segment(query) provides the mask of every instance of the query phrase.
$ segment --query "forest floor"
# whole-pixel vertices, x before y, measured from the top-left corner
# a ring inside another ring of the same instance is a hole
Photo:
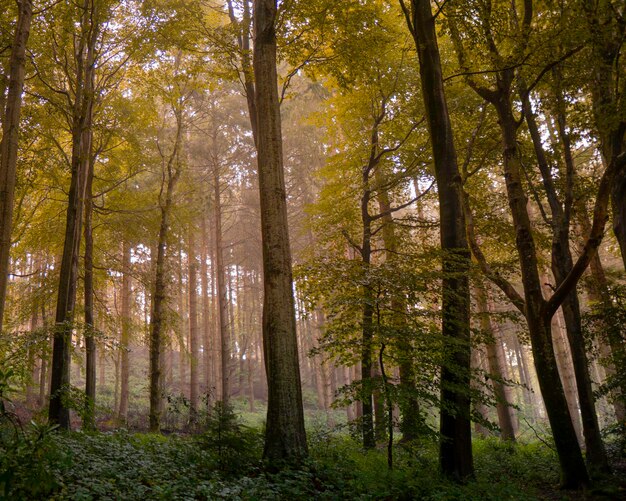
[[[205,499],[250,500],[314,499],[327,500],[538,500],[595,500],[626,499],[626,461],[616,445],[609,441],[609,451],[616,474],[585,492],[568,492],[559,489],[558,461],[548,442],[536,441],[517,445],[503,443],[494,438],[474,440],[476,480],[464,485],[458,485],[441,478],[437,473],[437,452],[434,440],[426,439],[410,448],[398,445],[394,447],[393,470],[389,470],[386,447],[365,452],[346,430],[318,426],[309,430],[310,458],[301,468],[270,472],[260,460],[263,440],[261,428],[244,426],[233,413],[203,423],[203,433],[162,435],[124,431],[59,433],[44,425],[29,424],[17,435],[7,423],[0,427],[0,499],[18,499],[90,500],[94,499],[141,500]]]

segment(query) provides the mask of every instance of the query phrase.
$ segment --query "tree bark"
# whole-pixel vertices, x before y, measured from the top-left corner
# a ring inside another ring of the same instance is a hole
[[[85,0],[81,8],[81,31],[75,56],[76,70],[74,85],[75,92],[73,106],[71,176],[63,253],[61,262],[56,314],[51,375],[51,389],[49,409],[49,420],[64,429],[70,429],[70,416],[66,398],[70,380],[71,355],[70,350],[76,298],[79,253],[83,210],[91,146],[95,67],[95,47],[99,32],[94,5],[89,0]]]
[[[606,337],[598,340],[601,347],[601,354],[606,361],[604,366],[607,376],[616,376],[618,370],[625,371],[622,361],[626,359],[626,347],[623,340],[616,334],[619,328],[611,318],[603,318],[603,327],[605,327]],[[605,312],[612,308],[612,301],[609,292],[608,284],[600,256],[596,255],[590,265],[592,281],[587,288],[590,302],[601,305]],[[623,386],[619,385],[615,388],[612,402],[617,421],[626,423],[626,393]],[[620,380],[624,380],[622,375],[619,375]]]
[[[229,405],[231,389],[230,381],[231,365],[231,333],[229,322],[229,314],[228,310],[229,304],[226,285],[227,281],[224,260],[222,225],[221,190],[222,189],[219,162],[215,154],[216,138],[212,137],[214,150],[212,155],[214,200],[213,210],[214,220],[214,233],[215,273],[217,291],[219,331],[220,335],[221,385],[221,394],[223,405]]]
[[[95,430],[96,377],[96,364],[97,360],[96,345],[94,334],[94,311],[93,256],[93,229],[92,225],[93,203],[92,189],[95,159],[91,151],[88,151],[88,167],[85,203],[85,216],[84,235],[85,243],[84,266],[84,303],[86,359],[86,379],[85,388],[86,406],[83,427],[88,430]]]
[[[163,328],[163,319],[165,310],[166,294],[166,253],[174,191],[181,173],[178,156],[183,134],[182,110],[175,108],[176,123],[176,136],[172,151],[164,166],[165,197],[159,200],[161,218],[158,237],[155,271],[155,279],[152,300],[150,322],[150,377],[149,400],[150,404],[149,417],[150,432],[158,432],[160,428],[162,405],[162,371],[161,364]]]
[[[471,360],[471,365],[473,370],[479,369],[480,370],[484,370],[484,355],[480,348],[481,347],[472,347]],[[487,407],[482,399],[478,399],[473,402],[474,411],[481,416],[482,420],[489,421],[489,413]],[[483,438],[489,436],[489,430],[478,419],[474,424],[474,432]],[[472,379],[471,383],[472,387],[475,391],[480,391],[479,384],[480,384],[476,379]]]
[[[19,130],[25,72],[26,56],[26,46],[28,41],[32,19],[33,2],[29,0],[20,0],[18,4],[18,16],[9,64],[8,91],[6,101],[0,109],[2,124],[2,138],[0,142],[0,310],[0,333],[3,328],[4,310],[9,273],[9,264],[16,178]]]
[[[463,481],[474,475],[471,439],[470,406],[470,310],[468,271],[471,257],[465,234],[465,220],[463,206],[462,182],[459,172],[451,124],[445,94],[435,23],[430,0],[412,0],[410,11],[403,1],[401,3],[418,52],[423,98],[431,140],[440,207],[440,232],[443,274],[442,325],[444,361],[441,374],[440,449],[440,465],[442,473],[459,481]]]
[[[575,378],[573,366],[567,342],[567,337],[561,316],[560,309],[552,320],[553,344],[555,352],[557,364],[569,410],[574,428],[579,444],[583,444],[584,442],[580,410],[578,399],[577,384]]]
[[[127,240],[123,240],[122,245],[122,277],[121,300],[121,328],[120,345],[119,349],[120,353],[120,396],[118,412],[118,419],[123,423],[127,423],[128,418],[129,386],[130,367],[129,352],[132,323],[132,312],[131,307],[132,301],[131,246]]]
[[[188,251],[188,267],[189,299],[189,308],[190,370],[190,420],[193,425],[195,423],[198,409],[199,393],[199,344],[197,305],[197,264],[195,239],[193,234],[195,230],[190,228]]]
[[[211,311],[209,298],[210,294],[208,279],[208,274],[207,257],[209,244],[208,239],[208,234],[206,222],[206,216],[201,217],[201,233],[202,237],[200,257],[200,275],[202,306],[202,325],[203,363],[203,376],[204,390],[208,398],[211,397],[211,385],[214,381],[212,376],[213,352],[212,334],[210,313]]]
[[[548,305],[543,297],[538,268],[537,255],[529,216],[527,210],[527,198],[522,186],[520,153],[517,146],[517,125],[512,112],[510,90],[513,74],[511,69],[499,77],[499,88],[491,99],[498,114],[503,141],[503,150],[505,179],[510,208],[516,233],[516,245],[518,252],[525,298],[525,315],[528,324],[535,365],[541,390],[553,433],[562,471],[562,480],[564,487],[575,488],[588,483],[588,477],[559,375],[552,342],[551,323],[553,312],[549,311]]]
[[[619,64],[626,33],[626,25],[623,21],[623,8],[619,9],[610,2],[596,1],[583,2],[583,9],[589,31],[593,77],[591,81],[592,104],[603,157],[607,166],[614,166],[616,171],[611,190],[611,197],[614,233],[619,244],[624,264],[626,267],[626,152],[624,141],[626,130],[626,121],[623,116],[626,105],[623,95],[622,72]]]
[[[559,137],[563,145],[566,183],[564,201],[560,201],[554,183],[552,171],[547,161],[537,124],[528,99],[524,100],[523,111],[534,146],[552,216],[552,239],[551,266],[557,286],[563,282],[573,267],[573,260],[570,248],[570,224],[573,205],[573,187],[575,172],[570,140],[565,121],[565,104],[561,91],[557,85],[556,94],[557,111],[556,119]],[[608,461],[602,440],[596,410],[585,344],[582,329],[580,306],[576,289],[572,288],[563,301],[561,307],[563,314],[575,378],[587,453],[586,459],[592,469],[599,472],[609,472]],[[521,81],[522,96],[529,95],[525,85]]]
[[[394,329],[397,333],[397,345],[400,382],[399,404],[401,415],[400,429],[402,433],[402,442],[409,442],[418,438],[418,432],[420,425],[420,410],[419,403],[415,395],[415,373],[413,365],[414,354],[407,324],[407,305],[401,294],[394,294],[391,299],[391,309],[393,313],[392,324]],[[385,182],[381,170],[377,169],[375,173],[376,182],[378,186],[377,193],[380,214],[384,214],[383,219],[382,236],[385,249],[385,261],[390,262],[397,260],[398,252],[398,241],[395,230],[391,204],[389,194],[386,189],[381,188]]]
[[[268,384],[268,405],[264,457],[271,462],[288,461],[297,462],[308,454],[306,441],[299,366],[291,264],[282,151],[282,137],[277,82],[276,57],[276,34],[277,0],[254,0],[254,54],[253,61],[255,81],[256,124],[258,132],[257,152],[261,213],[264,281],[263,338],[265,362]]]
[[[500,364],[496,344],[501,341],[496,338],[496,334],[491,322],[489,309],[487,301],[486,291],[480,286],[475,289],[475,294],[478,311],[480,315],[480,327],[483,333],[487,335],[488,339],[485,343],[486,350],[491,382],[496,400],[496,407],[501,434],[503,440],[515,442],[515,434],[514,423],[512,415],[512,409],[507,397],[505,385],[503,381],[505,378],[505,370]]]

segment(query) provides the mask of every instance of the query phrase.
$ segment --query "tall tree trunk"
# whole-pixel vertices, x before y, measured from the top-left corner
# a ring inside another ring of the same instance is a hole
[[[29,370],[30,376],[26,383],[25,394],[26,392],[26,401],[29,406],[32,406],[34,398],[34,389],[35,385],[39,380],[39,369],[35,357],[36,346],[33,345],[28,348],[28,361],[27,366]],[[29,330],[33,335],[36,330],[38,325],[38,304],[40,300],[34,290],[34,284],[32,281],[29,287],[29,291],[33,300],[31,311],[29,326]],[[29,273],[34,275],[36,273],[35,268],[38,264],[32,255],[30,259]]]
[[[584,443],[580,409],[578,399],[577,385],[570,353],[567,342],[567,337],[561,316],[561,312],[559,310],[552,320],[553,344],[558,368],[565,394],[572,421],[578,439],[579,445]]]
[[[281,123],[277,84],[276,55],[276,34],[277,0],[254,0],[254,52],[255,100],[257,111],[256,121],[258,133],[257,152],[261,213],[264,281],[263,340],[268,387],[268,405],[264,457],[272,462],[287,461],[298,461],[308,454],[305,429],[298,355],[294,301],[283,164]]]
[[[603,322],[605,325],[606,339],[599,339],[603,356],[606,360],[605,371],[608,376],[617,376],[619,370],[622,374],[618,378],[623,382],[626,369],[621,361],[626,360],[626,345],[620,337],[618,332],[619,326],[610,318],[604,318]],[[596,255],[592,261],[590,267],[593,282],[587,287],[590,302],[602,305],[605,311],[610,311],[612,304],[609,292],[608,284],[600,256]],[[626,392],[621,384],[614,389],[613,404],[617,422],[626,422]],[[608,340],[608,346],[605,345]]]
[[[161,359],[163,344],[163,319],[165,311],[166,293],[166,253],[174,191],[181,173],[178,155],[181,144],[183,131],[182,110],[176,108],[174,112],[176,117],[176,136],[171,154],[167,160],[163,157],[164,180],[166,180],[165,197],[159,200],[161,218],[157,243],[154,290],[153,288],[150,322],[150,350],[149,427],[152,432],[159,432],[162,408],[162,374]]]
[[[484,370],[484,355],[479,347],[472,347],[471,360],[472,369]],[[482,399],[473,400],[473,407],[475,411],[483,420],[488,421],[489,419],[489,413],[487,407]],[[486,438],[489,434],[489,430],[485,427],[483,423],[478,420],[474,422],[474,432],[478,435]],[[471,382],[472,388],[477,391],[480,391],[479,382],[474,378]]]
[[[129,353],[132,324],[131,296],[132,290],[131,261],[131,245],[125,238],[122,243],[122,277],[121,300],[121,330],[120,345],[119,349],[120,353],[120,395],[118,415],[118,419],[123,423],[127,423],[128,417],[129,389],[130,364]]]
[[[171,207],[171,196],[165,204],[161,206],[161,222],[159,232],[156,266],[156,275],[152,303],[152,311],[150,317],[150,405],[149,419],[151,431],[156,432],[160,430],[162,379],[161,360],[164,305],[166,298],[166,289],[165,266],[167,237],[169,230],[169,222]],[[169,195],[173,190],[173,184],[170,179],[167,190]]]
[[[400,425],[403,443],[417,439],[420,425],[420,412],[419,403],[415,395],[415,375],[413,365],[414,354],[407,324],[407,305],[401,294],[394,294],[391,299],[391,309],[393,313],[393,327],[397,333],[400,385],[399,405],[402,419]],[[385,260],[390,263],[397,259],[398,253],[398,241],[396,236],[389,195],[386,189],[380,188],[386,184],[381,170],[377,169],[375,173],[380,214],[384,214],[383,221],[382,235],[385,248]]]
[[[369,187],[369,176],[371,171],[375,166],[372,161],[376,154],[377,140],[377,124],[372,134],[372,152],[369,163],[363,168],[361,206],[361,220],[363,228],[361,246],[359,250],[363,264],[363,271],[365,275],[361,292],[362,309],[361,316],[361,326],[362,330],[361,343],[361,381],[362,431],[364,448],[374,448],[376,443],[374,429],[374,415],[372,379],[373,355],[373,340],[374,326],[373,322],[374,308],[374,299],[372,295],[372,289],[367,282],[370,274],[369,270],[371,259],[371,217],[369,213],[369,204],[371,197],[371,191]]]
[[[194,229],[190,229],[188,256],[189,311],[190,365],[190,420],[192,424],[195,423],[198,409],[199,393],[199,342],[197,304],[197,272],[198,268],[196,256],[196,248],[194,234],[193,236]]]
[[[422,93],[430,135],[439,197],[443,279],[442,324],[444,362],[441,375],[440,448],[440,467],[444,474],[461,481],[473,476],[473,463],[471,439],[470,406],[470,308],[468,272],[470,265],[470,255],[465,233],[465,223],[462,188],[452,130],[445,94],[435,23],[430,0],[411,0],[411,9],[401,2],[411,32],[414,38],[419,58]]]
[[[212,375],[212,368],[214,352],[213,351],[212,334],[210,314],[211,310],[209,298],[210,294],[208,279],[208,274],[207,257],[209,245],[206,218],[203,214],[201,221],[201,233],[202,237],[200,257],[200,275],[202,306],[202,325],[203,363],[203,382],[207,398],[211,396],[210,388],[214,381]]]
[[[222,401],[225,405],[229,404],[231,389],[230,385],[231,361],[231,333],[229,321],[226,269],[224,264],[222,222],[220,165],[214,150],[212,157],[213,171],[214,204],[213,209],[214,216],[215,274],[217,291],[219,331],[220,335],[221,381],[221,391]],[[217,148],[215,136],[213,137],[213,146]]]
[[[49,410],[49,420],[64,429],[70,429],[70,416],[65,397],[70,383],[71,347],[72,324],[74,320],[82,218],[91,145],[91,131],[94,95],[95,59],[95,48],[99,30],[95,21],[96,17],[95,8],[90,0],[85,0],[81,8],[81,31],[75,55],[76,65],[75,93],[73,106],[71,176],[63,253],[60,269],[60,278],[58,292],[51,376],[51,390]]]
[[[564,99],[558,84],[556,94],[557,111],[556,116],[557,128],[564,152],[565,174],[566,183],[564,200],[562,204],[554,185],[552,170],[547,161],[537,124],[528,99],[524,100],[523,111],[530,132],[552,215],[552,250],[551,254],[552,270],[557,286],[563,282],[573,267],[573,259],[570,247],[570,222],[574,199],[573,188],[575,171],[569,134],[566,125]],[[565,298],[561,306],[564,318],[576,382],[587,454],[586,459],[592,469],[599,472],[609,472],[608,461],[602,440],[595,407],[595,398],[593,393],[585,344],[582,329],[580,306],[576,289],[574,287]],[[523,96],[529,95],[526,86],[522,80],[520,84]]]
[[[516,244],[519,256],[525,300],[525,314],[528,325],[536,370],[555,441],[561,465],[563,486],[572,488],[581,486],[588,482],[588,477],[559,375],[552,342],[551,323],[552,312],[548,311],[547,304],[543,297],[538,268],[537,255],[529,216],[527,210],[527,199],[521,179],[521,165],[520,154],[517,144],[517,124],[513,116],[510,88],[513,76],[513,70],[506,70],[499,80],[500,89],[490,98],[498,114],[503,141],[503,150],[505,179],[510,208],[516,233]]]
[[[18,4],[18,15],[9,64],[8,92],[6,101],[0,109],[2,128],[2,138],[0,142],[0,310],[0,333],[3,328],[4,310],[9,272],[9,258],[10,254],[15,190],[19,132],[26,59],[26,47],[30,32],[33,4],[32,0],[20,0]]]
[[[497,337],[492,325],[487,300],[486,292],[483,287],[478,286],[475,290],[475,294],[478,311],[480,315],[480,327],[483,332],[488,338],[485,344],[489,369],[493,389],[496,400],[496,407],[502,440],[515,441],[515,432],[510,403],[507,398],[506,390],[503,381],[505,378],[505,372],[501,366],[496,346],[500,341]]]
[[[623,6],[616,6],[611,2],[597,1],[582,2],[582,9],[588,26],[589,45],[592,51],[591,66],[593,77],[590,83],[595,121],[599,136],[602,156],[608,168],[615,168],[615,175],[611,189],[611,197],[614,233],[619,244],[624,264],[626,267],[626,146],[624,142],[626,131],[625,106],[622,77],[622,70],[620,65],[626,33],[626,25],[623,19]]]
[[[86,406],[83,427],[88,430],[95,429],[96,378],[96,365],[97,357],[94,333],[94,311],[93,256],[93,231],[92,224],[93,204],[92,187],[94,172],[94,159],[91,151],[88,151],[88,167],[85,204],[85,220],[84,235],[85,243],[84,266],[84,302],[86,361],[86,379],[85,388]]]

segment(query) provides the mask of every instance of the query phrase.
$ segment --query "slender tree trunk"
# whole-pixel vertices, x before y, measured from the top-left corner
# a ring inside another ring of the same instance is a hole
[[[208,241],[208,233],[206,225],[206,216],[201,217],[201,233],[202,237],[200,259],[200,275],[202,306],[202,322],[203,364],[203,383],[208,397],[210,394],[210,389],[213,382],[212,371],[213,355],[211,338],[212,338],[209,295],[207,258],[209,242]]]
[[[570,353],[567,342],[567,337],[561,316],[561,311],[559,310],[552,320],[553,345],[555,350],[556,360],[570,413],[579,444],[584,444],[583,431],[580,416],[580,409],[578,400],[577,385]]]
[[[106,383],[106,354],[104,350],[100,350],[98,368],[99,366],[99,370],[98,381],[97,385],[102,392]]]
[[[221,371],[221,394],[224,405],[229,405],[231,389],[230,385],[231,359],[231,345],[228,307],[229,303],[226,284],[227,280],[223,249],[221,194],[221,186],[220,167],[216,156],[212,154],[213,172],[214,204],[213,208],[214,218],[215,269],[218,306],[218,317],[220,337]],[[214,136],[212,144],[216,147],[215,140]]]
[[[250,355],[247,360],[247,372],[248,382],[249,404],[249,412],[255,412],[255,405],[254,382],[254,372],[253,367],[252,356]]]
[[[132,292],[131,259],[131,245],[127,240],[123,240],[122,245],[122,277],[121,300],[121,321],[120,356],[120,362],[121,366],[120,371],[120,396],[118,418],[122,423],[127,423],[128,417],[129,389],[130,364],[129,355],[130,341],[132,325],[132,313],[131,308],[132,300],[131,296]]]
[[[178,372],[178,390],[181,395],[188,396],[188,383],[187,372],[188,350],[189,343],[188,342],[188,297],[184,283],[183,250],[182,245],[178,251],[177,274],[178,283],[177,288],[178,293],[177,296],[178,301],[177,310],[180,321],[177,329],[173,329],[172,334],[172,339],[178,340],[178,351],[177,364]],[[172,343],[172,351],[175,347]]]
[[[2,129],[2,138],[0,142],[0,311],[0,333],[3,328],[4,310],[9,272],[9,260],[11,244],[11,233],[12,229],[18,148],[19,130],[25,72],[26,56],[26,47],[29,37],[32,18],[33,2],[29,0],[19,0],[18,5],[18,16],[9,63],[8,94],[0,109]]]
[[[356,419],[355,407],[354,404],[349,403],[346,407],[346,417],[349,424]],[[343,367],[345,384],[348,385],[352,383],[352,371],[350,367]]]
[[[442,473],[461,482],[474,475],[471,439],[470,406],[470,310],[468,271],[471,257],[465,234],[465,223],[462,188],[451,124],[446,101],[435,23],[430,0],[412,0],[410,10],[402,3],[410,30],[414,38],[419,58],[422,94],[430,133],[440,207],[440,237],[443,256],[442,265],[444,276],[442,283],[442,327],[444,360],[441,373],[440,450],[440,465]]]
[[[215,399],[222,401],[222,388],[221,375],[222,371],[221,367],[222,361],[221,336],[221,331],[219,303],[218,293],[216,261],[215,235],[213,231],[211,246],[211,295],[212,299],[211,306],[211,310],[213,314],[212,334],[211,338],[212,368],[212,379],[214,383]]]
[[[483,355],[480,349],[473,347],[471,357],[472,369],[480,369],[484,370]],[[480,415],[483,420],[488,421],[489,419],[489,413],[487,407],[482,399],[473,402],[474,409],[477,414]],[[484,424],[477,420],[474,424],[474,432],[482,437],[485,437],[489,436],[489,430],[484,425]],[[477,391],[480,391],[479,382],[475,380],[472,380],[472,388]]]
[[[195,239],[193,234],[194,230],[191,228],[189,239],[188,262],[189,302],[189,322],[190,354],[190,420],[192,424],[195,422],[198,409],[199,393],[199,342],[197,304],[197,271],[198,267],[196,257],[196,250]]]
[[[569,134],[566,127],[564,98],[558,88],[556,94],[557,110],[557,126],[564,152],[566,186],[565,191],[564,203],[561,203],[554,185],[552,171],[547,161],[537,124],[528,99],[525,100],[523,110],[533,142],[552,214],[552,270],[557,286],[563,282],[573,267],[573,259],[570,247],[570,224],[573,201],[573,187],[575,171]],[[609,472],[608,461],[602,440],[595,407],[595,401],[589,373],[589,364],[582,329],[581,314],[577,292],[574,287],[565,298],[561,306],[564,318],[576,382],[587,454],[586,459],[592,469],[599,472]],[[522,95],[528,95],[525,84],[521,81]]]
[[[97,359],[96,346],[94,335],[94,306],[93,302],[94,296],[93,271],[93,235],[92,220],[93,208],[92,185],[94,173],[94,159],[91,151],[87,151],[88,168],[85,203],[85,220],[84,235],[85,243],[84,266],[84,303],[86,359],[86,377],[85,390],[86,404],[84,428],[89,430],[95,428],[96,379],[96,363]]]
[[[496,337],[489,315],[490,314],[487,302],[486,292],[482,287],[478,287],[474,290],[480,318],[480,326],[483,333],[487,335],[488,339],[485,344],[489,369],[493,389],[496,400],[496,407],[502,440],[515,441],[515,433],[510,403],[508,400],[503,381],[505,377],[505,372],[501,366],[497,351],[496,344],[500,342]]]
[[[505,179],[510,208],[516,233],[516,244],[518,251],[525,297],[525,314],[528,325],[537,375],[551,426],[562,470],[562,480],[564,487],[575,488],[589,482],[587,473],[559,375],[552,342],[551,323],[552,314],[548,311],[546,302],[543,297],[538,268],[537,255],[527,208],[527,198],[521,180],[521,164],[517,142],[517,124],[514,118],[511,103],[510,89],[513,73],[510,69],[500,79],[500,88],[492,101],[498,114],[503,141],[503,150]]]
[[[277,0],[254,0],[254,52],[255,100],[257,111],[256,121],[258,133],[257,152],[261,213],[264,281],[263,342],[268,385],[268,408],[265,441],[264,457],[272,462],[284,460],[297,462],[308,454],[306,441],[299,366],[294,302],[282,151],[282,137],[277,82],[276,57],[276,34]]]
[[[181,173],[178,156],[178,152],[181,144],[183,128],[182,119],[182,110],[175,110],[177,125],[176,137],[171,155],[163,167],[166,183],[164,200],[159,200],[161,217],[157,246],[154,289],[152,296],[150,323],[150,379],[149,400],[150,404],[149,417],[149,424],[151,432],[159,432],[160,424],[162,408],[162,373],[161,360],[163,340],[163,319],[165,311],[166,293],[166,253],[169,230],[169,222],[173,205],[173,198],[174,190]]]
[[[524,411],[531,414],[531,421],[535,423],[540,414],[537,408],[535,394],[533,390],[532,378],[529,372],[529,367],[523,347],[520,343],[516,335],[513,335],[513,350],[518,371],[519,380],[522,386],[522,398],[524,405]]]
[[[361,317],[362,328],[361,351],[361,385],[362,431],[364,448],[374,448],[376,444],[374,428],[373,383],[372,379],[373,355],[373,340],[374,326],[373,322],[374,308],[374,300],[371,287],[367,284],[371,257],[371,217],[369,213],[369,205],[371,194],[369,187],[369,174],[374,165],[370,164],[364,167],[362,183],[363,187],[363,193],[361,199],[361,213],[363,232],[360,252],[364,268],[363,271],[366,275],[363,281],[361,296],[363,302]],[[374,155],[377,141],[372,143]],[[377,138],[376,129],[373,134]]]
[[[230,393],[229,398],[233,395],[233,382],[236,381],[236,362],[239,354],[235,352],[234,347],[239,342],[237,330],[235,328],[235,312],[234,307],[235,287],[233,281],[233,272],[237,273],[235,265],[235,270],[225,267],[226,279],[226,303],[228,323],[228,331],[230,335],[229,344],[229,351],[230,357],[228,366],[229,372],[229,389]]]
[[[81,31],[75,56],[76,64],[76,73],[72,133],[71,177],[63,253],[60,269],[60,278],[58,292],[51,376],[51,390],[49,410],[49,420],[64,429],[70,429],[70,416],[65,397],[70,381],[72,323],[73,323],[76,298],[79,253],[83,210],[91,145],[91,129],[94,97],[95,47],[98,35],[98,28],[95,23],[95,9],[89,0],[85,0],[81,8]]]
[[[394,294],[391,300],[391,309],[393,313],[393,327],[398,334],[398,350],[400,385],[399,405],[402,418],[400,425],[403,442],[409,442],[417,438],[420,424],[420,412],[419,403],[415,395],[415,375],[413,365],[414,354],[407,324],[407,306],[401,294]],[[378,186],[377,192],[380,214],[387,214],[382,218],[383,222],[382,235],[385,248],[385,258],[387,262],[394,262],[398,255],[398,242],[396,236],[388,191],[381,188],[385,183],[381,170],[377,169],[375,173],[376,182]]]
[[[623,361],[626,360],[626,345],[617,332],[619,328],[611,318],[606,318],[602,321],[606,326],[606,339],[599,339],[603,357],[606,361],[605,369],[607,376],[617,376],[619,370],[623,374],[626,370],[623,366]],[[598,254],[592,261],[590,266],[593,282],[588,288],[588,292],[590,301],[603,305],[604,311],[609,311],[612,307],[608,284],[602,263]],[[615,388],[613,399],[613,405],[617,421],[620,422],[626,422],[626,392],[623,386],[619,385]],[[620,374],[619,380],[623,381],[624,377]],[[608,340],[608,346],[605,344]]]

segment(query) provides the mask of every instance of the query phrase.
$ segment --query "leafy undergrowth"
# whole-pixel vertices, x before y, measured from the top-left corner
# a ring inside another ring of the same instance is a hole
[[[619,484],[614,481],[605,490],[584,494],[568,494],[558,490],[558,464],[553,452],[543,444],[511,445],[492,440],[475,441],[476,481],[460,486],[440,478],[437,473],[436,447],[429,441],[410,448],[396,447],[393,472],[387,469],[386,451],[381,449],[364,453],[357,443],[345,434],[320,431],[310,433],[311,460],[300,469],[270,473],[259,460],[262,450],[261,432],[232,422],[233,417],[223,416],[220,420],[207,423],[205,434],[194,436],[168,436],[122,432],[106,433],[60,433],[36,427],[25,431],[21,438],[5,439],[0,447],[0,499],[67,499],[80,500],[103,499],[128,500],[171,499],[240,499],[244,500],[317,499],[407,500],[414,499],[449,500],[620,499]]]

